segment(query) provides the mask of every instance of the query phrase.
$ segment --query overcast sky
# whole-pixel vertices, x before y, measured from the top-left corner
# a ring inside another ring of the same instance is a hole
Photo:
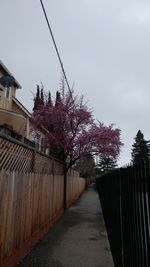
[[[131,147],[134,141],[136,134],[139,129],[143,132],[146,140],[150,139],[150,123],[149,119],[150,109],[150,1],[142,0],[63,0],[43,0],[53,31],[70,84],[74,83],[77,94],[84,94],[85,99],[89,101],[89,106],[93,107],[95,117],[106,124],[115,123],[122,131],[122,141],[124,144],[120,158],[119,164],[123,165],[130,162],[131,156]],[[52,41],[50,38],[47,26],[44,18],[39,0],[0,0],[0,57],[3,62],[22,86],[17,95],[18,99],[31,111],[33,106],[33,95],[36,91],[36,84],[42,82],[46,90],[51,90],[52,95],[55,95],[55,91],[59,88],[59,84],[61,73],[60,67]]]

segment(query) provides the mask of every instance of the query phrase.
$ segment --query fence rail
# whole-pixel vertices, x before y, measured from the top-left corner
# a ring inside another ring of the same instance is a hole
[[[150,267],[150,195],[150,178],[149,161],[146,162],[141,162],[140,164],[119,169],[113,172],[99,178],[96,182],[101,203],[106,226],[111,249],[114,261],[115,267]]]

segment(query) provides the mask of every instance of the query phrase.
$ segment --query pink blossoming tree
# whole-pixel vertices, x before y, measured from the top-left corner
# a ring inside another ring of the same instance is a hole
[[[81,159],[83,159],[87,154],[91,153],[94,155],[102,155],[111,156],[115,159],[117,159],[119,155],[122,144],[120,140],[120,129],[116,128],[112,125],[106,127],[103,123],[97,122],[94,120],[92,112],[84,101],[83,96],[79,97],[75,95],[74,90],[65,92],[63,85],[62,88],[56,95],[56,98],[54,102],[51,99],[50,93],[46,96],[43,97],[43,90],[42,93],[42,101],[39,101],[39,86],[38,89],[38,99],[35,98],[35,107],[32,116],[32,122],[35,129],[43,127],[47,130],[46,138],[47,142],[47,145],[50,149],[50,154],[56,157],[67,164],[67,171]]]

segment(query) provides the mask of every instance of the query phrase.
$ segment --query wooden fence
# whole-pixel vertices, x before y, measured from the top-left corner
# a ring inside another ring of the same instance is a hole
[[[79,177],[79,173],[73,170],[70,170],[70,171],[67,176],[67,180],[66,193],[66,207],[68,207],[73,203],[74,203],[77,198],[84,192],[86,186],[86,182],[84,181],[87,181],[83,178]]]
[[[44,174],[51,174],[55,173],[59,174],[63,174],[64,170],[64,164],[58,160],[37,151],[36,150],[36,149],[24,144],[23,143],[5,135],[1,133],[0,134],[0,169],[11,170],[21,172],[36,172]]]
[[[62,213],[64,209],[72,204],[80,195],[85,190],[86,184],[85,179],[79,177],[79,174],[73,170],[68,171],[67,180],[64,175],[64,164],[58,160],[36,151],[35,149],[1,133],[0,134],[0,266],[5,267],[13,267],[22,256],[26,253],[49,228],[56,218]]]
[[[0,266],[13,266],[18,260],[38,239],[41,236],[40,231],[46,231],[52,223],[64,210],[64,175],[53,175],[33,173],[23,173],[1,170],[0,173]],[[68,206],[79,197],[85,188],[85,179],[77,177],[77,172],[71,171],[67,181],[67,200]],[[31,241],[34,237],[34,242]],[[21,250],[23,246],[23,250]]]

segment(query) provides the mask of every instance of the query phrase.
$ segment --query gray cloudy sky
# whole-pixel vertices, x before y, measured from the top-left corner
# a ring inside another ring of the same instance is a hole
[[[124,144],[120,158],[120,165],[127,164],[130,160],[130,154],[135,135],[139,129],[144,133],[145,139],[150,139],[150,125],[149,121],[150,107],[149,101],[150,97],[150,1],[142,0],[75,0],[43,0],[48,15],[70,84],[75,84],[75,89],[78,94],[84,94],[85,98],[93,108],[95,117],[106,124],[115,123],[122,131],[122,140]],[[42,82],[47,90],[51,90],[52,96],[59,87],[60,75],[61,71],[42,11],[39,0],[12,0],[1,0],[0,7],[0,58],[21,84],[22,88],[18,93],[18,98],[30,111],[33,105],[33,95],[36,91],[36,84]]]

